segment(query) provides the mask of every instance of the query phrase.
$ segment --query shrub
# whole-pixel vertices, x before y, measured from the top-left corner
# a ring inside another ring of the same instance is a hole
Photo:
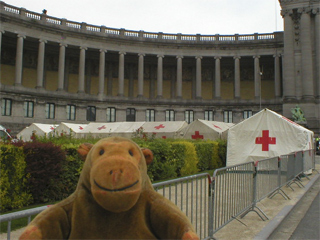
[[[196,141],[195,140],[194,145],[196,149],[197,156],[199,161],[198,162],[198,169],[199,167],[200,171],[204,171],[209,169],[213,169],[213,156],[214,152],[213,143],[211,142],[205,141],[207,142],[201,141]]]
[[[175,149],[174,154],[175,159],[174,163],[176,166],[178,172],[178,176],[186,176],[188,175],[197,173],[199,171],[197,167],[198,160],[195,148],[192,142],[182,141],[180,142],[173,142],[171,146]]]
[[[59,185],[59,178],[62,172],[62,162],[66,160],[66,156],[64,151],[62,151],[61,147],[49,142],[47,143],[36,142],[28,142],[23,145],[27,164],[26,171],[29,175],[28,184],[33,197],[35,203],[39,203],[43,202],[54,201],[60,199],[59,192],[60,194]]]
[[[32,200],[32,195],[28,192],[27,185],[27,176],[25,173],[26,163],[24,159],[23,149],[20,147],[16,147],[12,145],[8,145],[0,144],[0,172],[1,170],[0,179],[0,211],[2,212],[7,210],[16,209],[20,208],[29,204]]]
[[[219,143],[215,141],[216,142],[212,142],[212,159],[210,163],[210,169],[216,169],[222,167],[222,163],[221,159],[219,155]]]
[[[133,140],[141,147],[145,147],[150,149],[153,153],[154,157],[153,161],[148,167],[148,174],[152,182],[153,181],[157,181],[175,177],[177,176],[176,171],[176,167],[173,163],[171,146],[168,141],[167,141],[163,139],[155,139],[151,141],[142,141],[135,139]]]
[[[63,199],[67,197],[75,191],[83,165],[84,161],[79,155],[77,151],[78,148],[80,144],[68,144],[62,146],[64,150],[66,153],[66,157],[65,161],[62,161],[62,173],[59,180],[59,184],[60,198]]]
[[[218,140],[217,143],[218,141],[218,146],[219,146],[218,150],[218,154],[221,162],[221,165],[218,167],[224,167],[226,166],[226,162],[227,146],[227,141],[225,140]]]

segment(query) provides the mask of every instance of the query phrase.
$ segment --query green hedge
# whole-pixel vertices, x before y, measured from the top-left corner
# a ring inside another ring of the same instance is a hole
[[[52,142],[48,139],[43,139],[37,138],[36,141],[28,143],[13,143],[14,145],[1,144],[1,169],[0,182],[1,210],[7,210],[19,208],[31,203],[41,203],[60,200],[65,198],[75,191],[84,160],[78,155],[77,150],[81,143],[89,142],[94,144],[99,139],[76,139],[61,137],[59,138],[52,138]],[[148,167],[148,174],[152,182],[160,181],[198,173],[200,171],[213,170],[213,169],[225,166],[226,152],[226,141],[213,141],[160,139],[150,138],[144,136],[132,139],[141,147],[148,148],[154,153],[154,160]]]
[[[67,197],[75,191],[77,184],[83,165],[84,161],[79,155],[77,151],[78,147],[79,149],[80,144],[66,144],[62,146],[62,147],[66,154],[66,159],[62,163],[62,171],[61,175],[59,179],[59,188],[61,199],[63,199]]]
[[[8,210],[20,208],[27,205],[32,202],[32,196],[27,187],[27,182],[29,177],[25,170],[26,168],[25,156],[23,152],[23,148],[5,144],[0,144],[0,204],[0,208],[1,212]]]
[[[174,150],[174,155],[173,155],[176,160],[175,165],[176,163],[178,176],[185,176],[197,173],[199,171],[197,167],[198,159],[196,151],[194,146],[191,142],[185,141],[178,142],[174,142],[173,141],[172,146]]]

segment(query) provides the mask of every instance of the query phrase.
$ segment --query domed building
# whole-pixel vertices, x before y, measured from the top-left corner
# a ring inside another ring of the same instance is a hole
[[[0,72],[1,112],[1,124],[9,128],[15,133],[34,122],[56,124],[62,122],[79,123],[100,122],[147,121],[185,121],[189,123],[197,119],[211,120],[237,123],[249,117],[264,108],[268,108],[292,119],[291,109],[298,105],[305,115],[307,128],[319,134],[320,106],[320,0],[280,0],[284,22],[284,31],[264,34],[255,33],[248,35],[200,35],[173,34],[126,30],[75,22],[13,6],[0,1],[0,36],[1,58]]]

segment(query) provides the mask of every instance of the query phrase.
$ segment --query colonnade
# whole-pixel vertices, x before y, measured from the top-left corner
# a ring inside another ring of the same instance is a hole
[[[17,37],[16,58],[15,73],[15,86],[21,86],[22,80],[23,56],[23,47],[26,36],[18,34]],[[43,39],[39,39],[38,54],[37,77],[37,88],[44,88],[44,69],[45,49],[47,41]],[[67,43],[59,43],[58,73],[58,91],[64,91],[65,81],[65,64]],[[87,47],[79,46],[79,53],[78,89],[78,93],[85,93],[85,71]],[[104,93],[105,85],[105,60],[108,49],[99,49],[99,88],[98,96],[102,97],[109,93]],[[214,99],[221,99],[221,60],[225,56],[212,56],[214,63],[215,72],[214,91]],[[195,56],[195,99],[202,99],[202,91],[201,87],[202,77],[202,62],[203,56]],[[183,67],[183,55],[176,55],[176,87],[175,98],[182,99]],[[261,90],[260,59],[259,55],[253,55],[254,67],[254,96],[256,100],[260,98]],[[124,97],[124,78],[125,60],[126,52],[119,51],[118,72],[118,91],[117,96]],[[275,87],[274,92],[277,99],[281,97],[280,54],[275,51],[274,56],[274,83]],[[157,98],[160,99],[163,97],[163,60],[166,56],[160,54],[153,56],[157,57]],[[234,56],[234,99],[240,99],[240,72],[241,56]],[[138,53],[138,98],[143,98],[144,78],[144,63],[145,53]],[[288,97],[291,96],[292,88],[293,84],[291,82],[284,88]],[[311,96],[310,89],[304,88],[304,92],[305,96]],[[304,72],[309,71],[310,66],[305,66]],[[309,56],[304,56],[305,61],[308,61]],[[312,73],[308,73],[308,77],[312,78]]]

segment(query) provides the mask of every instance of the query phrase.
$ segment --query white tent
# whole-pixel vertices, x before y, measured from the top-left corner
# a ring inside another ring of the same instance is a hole
[[[156,138],[182,138],[183,133],[182,132],[183,129],[188,126],[188,123],[184,121],[166,121],[162,122],[146,122],[142,125],[143,131],[143,132],[149,134],[147,135],[154,134]]]
[[[234,125],[233,123],[229,123],[214,121],[210,121],[198,119],[189,124],[189,125],[184,131],[184,138],[187,139],[208,139],[212,140],[221,139],[227,139],[228,129]]]
[[[66,135],[70,135],[74,137],[88,125],[86,124],[81,124],[69,123],[61,122],[61,123],[55,130],[55,135],[58,136]]]
[[[36,123],[32,123],[31,125],[25,128],[17,134],[17,138],[22,140],[25,141],[31,141],[32,139],[32,135],[35,134],[35,135],[40,137],[45,136],[49,136],[56,127],[58,127],[58,125],[50,124],[44,124]]]
[[[251,117],[237,124],[229,129],[227,148],[227,166],[274,157],[287,154],[298,151],[313,149],[313,132],[303,127],[279,114],[276,113],[268,109],[264,109]]]
[[[113,137],[114,136],[119,136],[124,137],[131,138],[134,134],[145,122],[121,122],[121,124],[111,133]]]
[[[117,129],[120,126],[121,122],[113,122],[103,123],[91,122],[82,130],[78,132],[77,137],[80,138],[90,137],[99,138],[109,137],[113,135],[110,134]]]

